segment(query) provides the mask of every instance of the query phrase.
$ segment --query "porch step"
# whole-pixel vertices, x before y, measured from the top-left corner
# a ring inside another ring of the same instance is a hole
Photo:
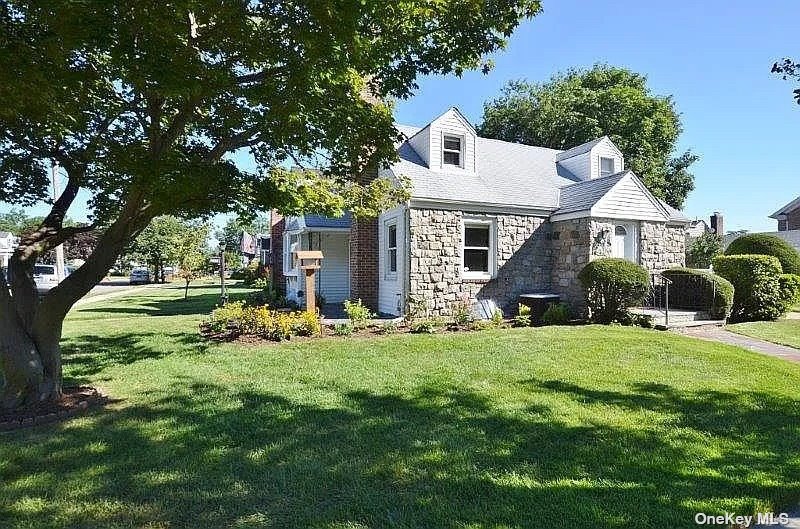
[[[630,313],[650,316],[655,327],[660,329],[690,327],[709,325],[724,325],[725,321],[712,318],[707,311],[700,311],[673,309],[669,310],[667,324],[667,312],[663,310],[658,309],[638,307],[630,310]]]

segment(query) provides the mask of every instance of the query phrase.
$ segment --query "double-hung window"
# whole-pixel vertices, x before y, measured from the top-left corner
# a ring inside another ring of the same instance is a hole
[[[443,165],[450,166],[462,167],[463,157],[463,142],[462,137],[444,134],[443,137]]]
[[[386,276],[394,276],[397,272],[397,223],[387,224],[385,225],[386,257]]]
[[[494,276],[495,258],[495,246],[494,221],[490,219],[465,219],[463,223],[462,277],[466,279],[489,279]]]
[[[615,162],[614,158],[606,157],[600,157],[600,177],[610,176],[615,173]]]

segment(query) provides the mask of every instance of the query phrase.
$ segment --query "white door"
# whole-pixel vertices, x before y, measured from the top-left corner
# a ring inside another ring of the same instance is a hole
[[[617,224],[614,228],[614,232],[612,238],[612,256],[625,259],[633,262],[637,262],[636,253],[637,246],[636,241],[636,225],[627,223],[625,224]]]

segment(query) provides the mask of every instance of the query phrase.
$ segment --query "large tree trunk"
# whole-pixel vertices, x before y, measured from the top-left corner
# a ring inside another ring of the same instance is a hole
[[[32,273],[36,259],[48,248],[34,237],[22,241],[11,260],[10,267],[13,278],[10,286],[0,275],[0,369],[2,373],[2,390],[0,394],[0,405],[4,408],[17,408],[60,397],[62,389],[62,371],[60,343],[64,319],[73,304],[99,283],[113,265],[127,243],[147,225],[153,215],[129,206],[101,237],[96,248],[81,267],[66,278],[61,283],[39,299]]]

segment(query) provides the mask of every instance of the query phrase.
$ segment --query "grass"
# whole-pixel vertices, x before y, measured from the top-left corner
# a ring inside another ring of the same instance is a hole
[[[800,319],[781,319],[781,320],[765,322],[751,322],[732,325],[725,327],[734,332],[767,341],[800,349]]]
[[[121,400],[109,410],[60,425],[0,434],[0,526],[8,528],[183,528],[500,528],[693,527],[696,511],[750,513],[794,504],[800,496],[800,366],[727,346],[654,331],[600,326],[501,330],[459,335],[402,335],[368,339],[333,339],[261,346],[208,345],[196,336],[197,323],[216,300],[216,290],[199,286],[188,304],[178,300],[181,289],[152,289],[136,295],[83,306],[69,317],[65,330],[65,370],[72,381],[96,383]]]

